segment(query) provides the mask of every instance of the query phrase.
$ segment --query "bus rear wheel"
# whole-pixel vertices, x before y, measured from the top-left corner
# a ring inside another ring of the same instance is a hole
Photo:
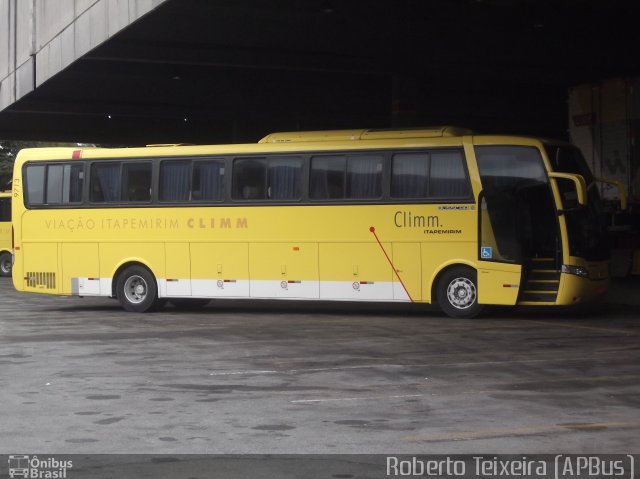
[[[122,307],[126,310],[132,312],[146,312],[155,309],[159,304],[157,292],[157,284],[155,279],[151,272],[142,266],[130,266],[123,271],[118,277],[116,284],[116,295]]]
[[[458,318],[472,318],[478,316],[484,307],[478,303],[477,273],[474,269],[463,266],[458,266],[445,271],[439,281],[437,287],[437,299],[440,307],[444,313],[451,317]]]
[[[2,252],[4,253],[0,253],[0,277],[7,277],[11,276],[12,266],[12,258],[11,254],[7,252]]]

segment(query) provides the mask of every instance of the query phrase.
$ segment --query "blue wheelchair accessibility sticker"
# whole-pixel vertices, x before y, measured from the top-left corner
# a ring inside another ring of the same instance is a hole
[[[482,246],[481,249],[481,259],[492,259],[492,247],[484,246]]]

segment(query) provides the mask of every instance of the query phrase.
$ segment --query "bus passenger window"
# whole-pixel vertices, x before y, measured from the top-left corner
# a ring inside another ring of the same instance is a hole
[[[266,195],[266,168],[264,159],[235,159],[233,167],[233,180],[232,197],[235,199],[242,199],[246,200],[253,199],[265,199]]]
[[[428,185],[429,157],[427,153],[408,153],[404,154],[394,154],[392,161],[391,195],[394,198],[426,198],[428,194],[427,189]]]
[[[63,196],[62,200],[64,204],[71,203],[77,203],[82,202],[84,173],[84,166],[79,164],[73,165],[64,165],[63,176]]]
[[[380,197],[382,190],[382,156],[371,156],[351,155],[346,157],[342,156],[325,156],[312,158],[310,180],[310,196],[314,199],[371,199]]]
[[[301,177],[302,161],[298,158],[270,158],[268,161],[268,198],[276,200],[298,200],[301,196]]]
[[[352,199],[368,199],[379,198],[382,193],[382,157],[373,156],[369,157],[363,157],[357,156],[348,158],[347,169],[347,193],[346,197]]]
[[[56,165],[49,165],[47,171],[46,201],[47,204],[62,204],[62,187],[63,165],[58,164]]]
[[[193,163],[192,186],[192,200],[222,201],[224,197],[224,175],[225,171],[224,162],[219,160],[211,161],[197,161]]]
[[[470,190],[469,182],[466,176],[463,164],[463,159],[461,153],[457,151],[446,152],[445,151],[431,153],[430,183],[429,186],[429,196],[434,197],[457,198],[469,196]]]
[[[11,198],[4,197],[6,198],[0,198],[0,222],[11,222]]]
[[[45,166],[37,165],[39,166],[27,166],[26,171],[26,199],[29,205],[33,205],[44,204],[44,188]]]
[[[82,201],[83,165],[77,164],[74,165],[66,164],[47,165],[47,181],[46,204],[63,204],[78,203]]]
[[[120,163],[108,163],[106,164],[93,164],[91,168],[90,191],[90,198],[92,202],[112,202],[119,201],[120,197]]]
[[[123,187],[122,189],[124,201],[141,202],[147,202],[151,200],[151,179],[152,167],[151,163],[123,163],[122,179]]]
[[[160,201],[185,201],[189,200],[190,191],[191,169],[191,161],[163,161],[160,166],[160,174],[159,197]]]
[[[314,199],[342,199],[345,195],[345,176],[346,158],[343,156],[324,156],[322,157],[314,157],[311,162],[310,181],[310,197]]]

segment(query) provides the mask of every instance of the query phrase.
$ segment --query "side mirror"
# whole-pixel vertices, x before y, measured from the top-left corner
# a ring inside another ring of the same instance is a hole
[[[579,206],[585,206],[587,202],[587,189],[586,182],[583,176],[578,174],[563,173],[557,172],[549,172],[548,175],[551,178],[557,180],[568,180],[573,182],[575,187],[576,192],[576,196],[577,202]]]

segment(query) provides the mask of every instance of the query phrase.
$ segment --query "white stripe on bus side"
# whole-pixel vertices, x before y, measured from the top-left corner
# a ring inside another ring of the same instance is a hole
[[[399,282],[341,281],[266,280],[198,279],[158,279],[158,296],[162,298],[179,297],[210,298],[303,299],[343,300],[348,301],[395,301],[406,302],[411,300]],[[72,294],[83,296],[111,296],[112,278],[72,278],[79,286],[73,288]]]

